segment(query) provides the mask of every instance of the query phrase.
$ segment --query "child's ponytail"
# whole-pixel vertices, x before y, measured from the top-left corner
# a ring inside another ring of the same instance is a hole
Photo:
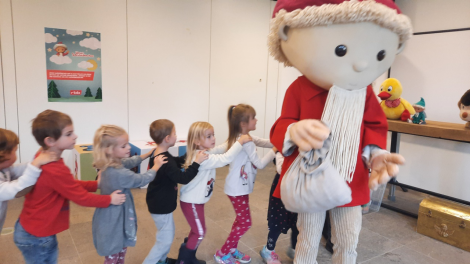
[[[227,141],[227,150],[231,148],[234,143],[236,142],[238,137],[242,131],[240,123],[243,122],[248,123],[251,117],[255,117],[256,113],[255,109],[249,105],[245,104],[240,104],[238,105],[233,105],[229,107],[227,116],[229,128],[229,135]]]

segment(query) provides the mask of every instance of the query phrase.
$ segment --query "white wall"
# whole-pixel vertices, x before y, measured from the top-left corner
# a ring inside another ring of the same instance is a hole
[[[227,139],[228,132],[227,115],[229,106],[241,103],[248,104],[254,107],[257,113],[258,124],[257,130],[252,134],[263,137],[265,128],[265,122],[268,56],[267,45],[267,37],[269,30],[269,22],[271,15],[271,6],[269,1],[212,0],[210,83],[209,122],[214,126],[218,145]]]
[[[209,121],[209,87],[211,48],[211,0],[159,1],[149,0],[139,1],[128,1],[128,33],[129,49],[128,54],[129,64],[129,131],[131,139],[138,140],[149,140],[149,126],[152,121],[163,118],[171,120],[175,123],[178,138],[186,139],[189,126],[196,121]]]
[[[178,0],[143,1],[82,1],[79,6],[74,2],[65,2],[54,0],[35,2],[23,0],[0,0],[3,73],[3,87],[5,91],[6,127],[18,133],[20,137],[21,161],[29,160],[38,147],[30,132],[30,121],[40,112],[46,109],[53,109],[67,113],[72,117],[78,137],[78,144],[90,143],[98,126],[104,123],[116,124],[128,129],[131,140],[149,139],[148,126],[154,119],[165,118],[175,121],[179,138],[185,138],[190,124],[196,121],[209,121],[215,126],[219,144],[227,138],[226,112],[230,104],[247,103],[253,105],[257,111],[258,127],[254,134],[264,137],[274,121],[274,115],[266,122],[266,111],[275,112],[275,104],[267,105],[268,56],[266,42],[274,2],[268,0],[258,1]],[[103,89],[103,103],[47,103],[44,46],[44,26],[100,32],[102,37]],[[270,96],[277,96],[277,85],[272,82],[271,91]]]
[[[3,102],[4,102],[4,98],[3,81],[3,75],[2,66],[2,62],[1,51],[0,53],[0,102],[2,102],[2,104],[0,106],[0,128],[5,128],[5,110]]]
[[[457,103],[464,92],[470,88],[470,52],[468,48],[470,41],[470,31],[465,31],[416,35],[411,38],[402,54],[398,56],[391,68],[391,76],[400,80],[403,86],[403,97],[412,103],[416,103],[422,96],[426,102],[426,112],[429,120],[458,123],[464,123],[459,117]],[[401,135],[400,153],[405,156],[407,163],[402,167],[398,180],[403,183],[466,200],[470,200],[470,194],[466,190],[470,180],[465,172],[470,170],[470,165],[468,161],[470,157],[470,144],[408,135]],[[460,0],[433,1],[417,0],[412,1],[396,0],[402,12],[411,18],[415,32],[423,32],[470,27],[470,1]]]
[[[74,2],[61,1],[59,6],[56,1],[37,1],[15,0],[12,4],[12,11],[14,34],[14,57],[16,65],[16,86],[20,143],[21,160],[26,161],[30,159],[39,146],[31,134],[31,120],[40,112],[47,109],[62,111],[70,115],[74,122],[74,126],[78,139],[78,143],[91,143],[94,132],[103,123],[112,123],[127,128],[128,124],[127,109],[127,67],[126,10],[126,1],[122,0],[95,1],[89,0],[78,3]],[[44,49],[44,27],[49,27],[82,30],[102,33],[103,103],[49,103],[46,94],[46,69]],[[5,91],[12,94],[15,92],[14,85],[5,86]],[[14,108],[7,105],[7,111],[14,112]],[[3,56],[13,55],[2,51]]]
[[[412,23],[414,32],[422,32],[463,28],[468,28],[470,24],[470,17],[469,13],[470,7],[470,1],[466,0],[394,0],[404,14],[410,18]]]
[[[5,117],[4,124],[5,128],[13,131],[18,134],[17,98],[16,87],[15,57],[14,52],[14,45],[12,21],[11,6],[10,1],[6,0],[0,0],[0,35],[1,33],[0,41],[2,64],[3,91],[4,101],[2,101],[5,111]]]

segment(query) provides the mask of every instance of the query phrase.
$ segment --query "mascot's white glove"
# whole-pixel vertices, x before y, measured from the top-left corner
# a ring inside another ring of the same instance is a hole
[[[290,135],[290,139],[298,148],[300,152],[307,152],[313,149],[321,149],[325,140],[327,139],[330,133],[330,129],[320,120],[309,119],[305,119],[298,122],[292,125],[288,131]]]
[[[391,153],[384,153],[373,158],[371,162],[371,172],[369,180],[369,188],[372,190],[376,190],[380,184],[385,184],[392,178],[390,177],[394,177],[398,174],[399,170],[398,164],[399,165],[405,164],[405,160],[402,155]]]

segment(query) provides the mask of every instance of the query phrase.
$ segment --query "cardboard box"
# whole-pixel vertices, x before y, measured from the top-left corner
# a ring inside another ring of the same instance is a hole
[[[92,145],[84,144],[79,144],[81,145],[76,145],[72,151],[73,157],[73,168],[72,173],[75,179],[86,181],[91,181],[96,180],[97,174],[97,170],[93,166],[93,153],[92,148],[91,150]]]

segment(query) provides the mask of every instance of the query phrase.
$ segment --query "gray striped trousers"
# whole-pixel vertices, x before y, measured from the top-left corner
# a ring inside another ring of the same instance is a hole
[[[332,259],[332,264],[355,264],[357,256],[356,249],[362,224],[362,211],[359,205],[354,207],[349,207],[335,208],[330,210],[330,218],[332,229],[332,240],[334,252]],[[326,212],[319,213],[299,213],[297,225],[300,232],[296,249],[294,264],[317,264],[316,260],[322,233]]]

